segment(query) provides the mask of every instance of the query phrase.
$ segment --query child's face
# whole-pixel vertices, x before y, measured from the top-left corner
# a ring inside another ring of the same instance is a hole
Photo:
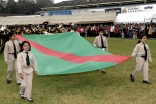
[[[15,34],[11,36],[10,39],[11,40],[15,40],[16,38]]]
[[[24,43],[23,48],[24,51],[29,51],[30,49],[30,47],[28,43]]]
[[[147,39],[147,37],[145,36],[141,39],[139,40],[144,43],[145,43]]]
[[[100,31],[99,34],[100,35],[102,36],[103,35],[103,31]]]

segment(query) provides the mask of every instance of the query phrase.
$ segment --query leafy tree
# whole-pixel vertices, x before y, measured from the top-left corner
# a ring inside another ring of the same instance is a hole
[[[5,11],[5,7],[6,9],[7,2],[6,2],[2,0],[0,0],[0,13],[4,13]]]
[[[18,0],[18,2],[16,2],[13,0],[8,0],[7,2],[2,0],[0,0],[0,13],[4,13],[19,14],[25,14],[25,12],[30,12],[30,14],[35,14],[33,13],[37,12],[41,10],[41,8],[46,7],[48,7],[52,5],[53,3],[52,1],[54,0]]]

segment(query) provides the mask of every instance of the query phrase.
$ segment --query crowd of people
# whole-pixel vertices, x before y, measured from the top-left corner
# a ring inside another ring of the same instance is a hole
[[[10,31],[13,31],[17,33],[18,34],[54,34],[68,32],[76,31],[83,37],[93,37],[98,35],[98,31],[101,27],[104,31],[104,35],[107,37],[115,37],[132,38],[137,38],[140,34],[144,34],[148,35],[149,38],[153,37],[154,39],[156,36],[156,27],[155,23],[145,23],[147,24],[141,23],[129,23],[125,24],[103,24],[85,25],[61,25],[63,24],[57,25],[24,25],[6,26],[1,27],[1,31],[0,32],[2,36],[2,34],[6,34]],[[5,29],[5,30],[3,29],[4,27]]]
[[[148,38],[156,38],[156,24],[154,23],[145,23],[147,24],[141,23],[136,23],[118,24],[113,24],[109,23],[111,24],[102,24],[84,25],[71,25],[73,24],[67,25],[60,24],[54,25],[49,25],[45,24],[39,25],[22,25],[6,26],[2,26],[0,30],[0,40],[1,40],[2,39],[4,44],[7,40],[8,42],[8,38],[6,35],[11,31],[15,32],[17,34],[29,34],[27,35],[36,34],[43,34],[47,35],[50,34],[54,34],[68,32],[76,32],[83,37],[93,37],[98,36],[98,31],[99,29],[103,29],[104,31],[104,36],[109,37],[126,38],[139,38],[137,37],[141,34],[146,34]],[[2,42],[0,41],[0,46]],[[2,51],[0,52],[1,54],[2,52]],[[2,49],[3,51],[3,46]]]
[[[78,27],[77,31],[82,35],[80,36],[86,36],[91,37],[96,36],[98,35],[98,31],[101,27],[104,31],[104,35],[107,37],[116,37],[121,38],[119,37],[126,38],[138,38],[138,36],[142,34],[146,34],[149,38],[153,37],[154,39],[156,36],[156,27],[154,23],[146,23],[145,25],[142,23],[138,24],[132,23],[133,24],[127,23],[129,24],[124,24],[108,25],[96,25],[92,26]]]

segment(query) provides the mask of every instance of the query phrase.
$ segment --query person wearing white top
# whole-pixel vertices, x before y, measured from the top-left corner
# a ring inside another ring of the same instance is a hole
[[[104,35],[103,37],[104,32],[103,29],[99,29],[98,32],[99,32],[99,36],[96,37],[93,43],[94,46],[98,48],[100,48],[105,51],[108,51],[108,44],[107,39]],[[104,70],[102,70],[101,73],[106,73],[106,71]]]
[[[33,54],[30,52],[31,48],[30,43],[27,41],[23,41],[21,45],[22,49],[17,58],[17,66],[19,75],[21,79],[20,94],[21,98],[23,99],[28,98],[26,99],[30,102],[34,102],[33,101],[31,97],[32,86],[33,70],[35,71],[36,75],[38,75],[37,63],[35,58]]]
[[[10,39],[10,40],[6,42],[4,50],[4,57],[5,63],[8,67],[7,74],[7,84],[10,84],[13,78],[13,70],[15,66],[16,73],[16,77],[17,85],[20,85],[20,79],[18,75],[17,68],[17,64],[16,60],[19,52],[20,50],[20,45],[18,41],[17,42],[15,34],[14,32],[10,32],[8,35],[8,36]]]
[[[132,55],[129,57],[131,58],[136,56],[136,67],[132,74],[130,74],[130,79],[133,83],[135,80],[135,79],[140,71],[143,69],[143,83],[147,84],[151,84],[152,83],[148,81],[148,72],[149,70],[148,61],[152,62],[151,54],[150,51],[149,46],[145,43],[147,38],[146,35],[140,35],[139,38],[138,44],[136,46],[133,51]]]
[[[114,37],[114,31],[115,27],[113,26],[111,26],[110,31],[110,37]]]

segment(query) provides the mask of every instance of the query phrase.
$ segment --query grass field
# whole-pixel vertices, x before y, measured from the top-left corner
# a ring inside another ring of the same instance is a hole
[[[142,83],[142,73],[141,71],[134,83],[131,82],[129,76],[133,71],[135,67],[135,58],[129,60],[122,64],[106,69],[106,74],[99,73],[101,71],[96,71],[85,73],[74,74],[66,75],[44,76],[35,76],[34,74],[33,85],[32,97],[34,100],[34,104],[156,104],[156,63],[155,65],[156,59],[156,40],[148,40],[147,42],[151,50],[152,57],[153,61],[153,64],[150,64],[149,79],[153,84],[151,85],[147,85]],[[19,86],[16,85],[15,75],[14,73],[14,78],[13,82],[9,85],[6,84],[6,72],[7,68],[3,60],[3,56],[1,53],[0,58],[0,104],[26,104],[30,103],[26,100],[22,100],[19,96]],[[129,39],[112,39],[108,38],[109,48],[109,52],[116,54],[130,56],[136,44],[137,40]],[[86,38],[89,42],[93,42],[94,38]]]

